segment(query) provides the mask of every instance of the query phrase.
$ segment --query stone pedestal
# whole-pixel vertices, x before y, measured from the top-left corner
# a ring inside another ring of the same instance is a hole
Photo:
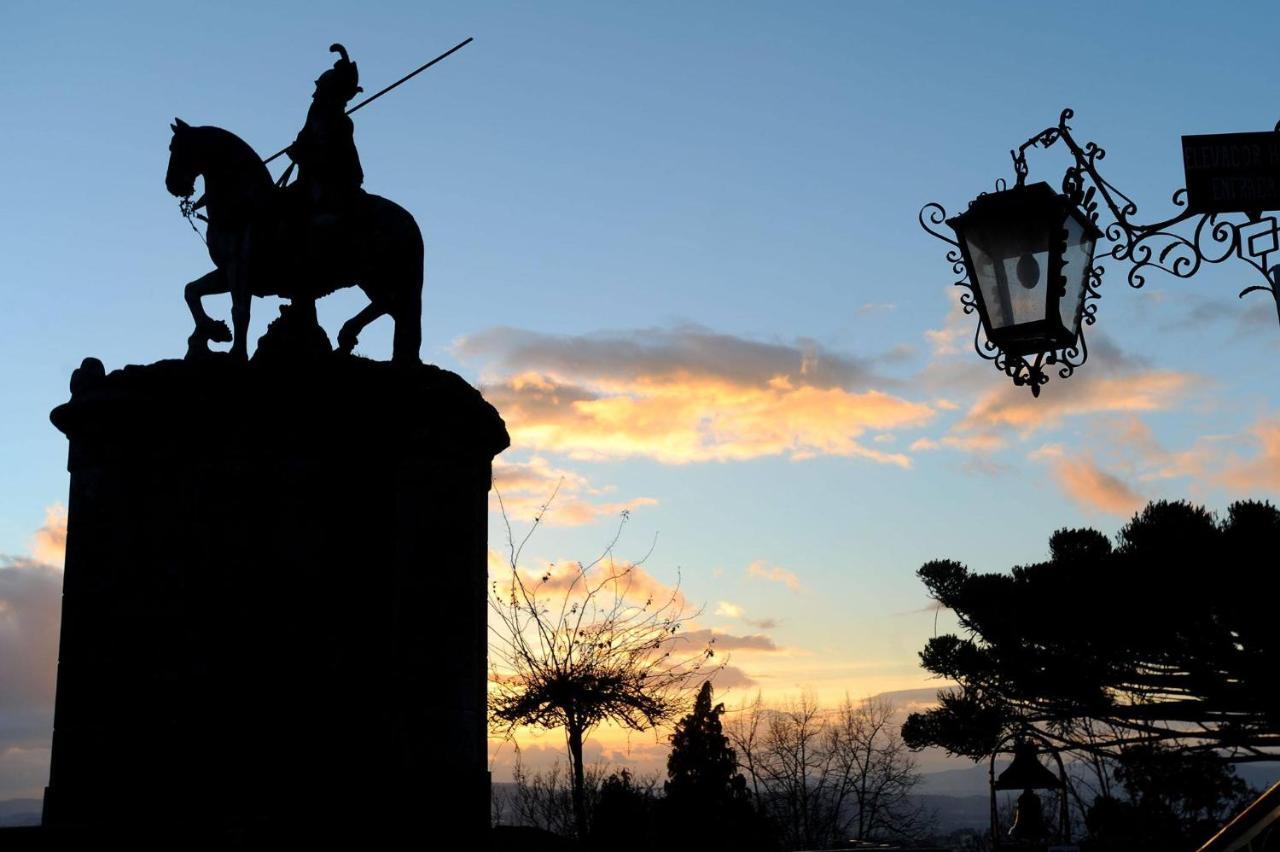
[[[410,839],[462,831],[459,848],[477,848],[489,820],[486,745],[486,593],[487,503],[492,458],[509,444],[499,414],[457,375],[428,366],[405,367],[338,356],[300,367],[169,361],[105,374],[92,358],[75,373],[71,401],[53,411],[52,422],[70,438],[69,518],[51,777],[45,801],[45,826],[73,831],[138,833],[225,843],[311,838],[363,840],[408,831]]]

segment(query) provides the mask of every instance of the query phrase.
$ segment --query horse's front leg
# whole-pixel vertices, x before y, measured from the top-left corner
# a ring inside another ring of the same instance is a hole
[[[217,269],[186,285],[184,295],[195,322],[195,328],[188,340],[187,358],[198,358],[209,354],[208,343],[211,340],[218,342],[226,342],[232,339],[231,331],[224,322],[211,319],[203,308],[201,300],[204,296],[228,292],[225,276]]]
[[[221,270],[216,269],[187,284],[184,291],[184,295],[195,322],[197,331],[203,333],[208,339],[218,342],[228,342],[232,339],[230,330],[225,322],[213,320],[203,309],[202,297],[229,292],[225,276]]]
[[[234,360],[247,361],[247,339],[250,316],[252,293],[250,287],[246,264],[238,261],[229,265],[227,276],[232,300],[231,313],[232,318],[233,340],[230,353]]]

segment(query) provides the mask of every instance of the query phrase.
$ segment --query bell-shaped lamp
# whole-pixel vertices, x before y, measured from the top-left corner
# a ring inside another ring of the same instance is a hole
[[[995,779],[994,790],[1060,789],[1064,786],[1062,780],[1038,761],[1035,745],[1025,739],[1015,743],[1013,760]]]

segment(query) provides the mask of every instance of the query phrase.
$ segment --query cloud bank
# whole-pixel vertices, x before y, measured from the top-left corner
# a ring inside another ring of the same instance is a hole
[[[830,352],[806,338],[788,345],[751,341],[690,326],[575,336],[555,336],[508,328],[491,329],[456,341],[458,356],[486,364],[484,393],[504,414],[516,445],[582,459],[645,457],[669,464],[743,460],[772,456],[802,459],[823,455],[860,457],[906,468],[912,463],[907,455],[870,447],[860,439],[869,431],[882,432],[921,426],[933,419],[933,408],[882,390],[895,383],[873,373],[867,361]]]
[[[61,610],[62,572],[66,535],[66,512],[60,505],[48,508],[45,523],[36,533],[31,544],[32,556],[0,555],[0,798],[39,797],[48,775]]]

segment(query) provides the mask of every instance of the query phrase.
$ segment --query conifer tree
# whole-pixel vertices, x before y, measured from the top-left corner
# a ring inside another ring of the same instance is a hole
[[[708,681],[702,685],[691,713],[678,722],[671,737],[672,749],[668,758],[668,779],[663,788],[670,801],[686,802],[698,808],[722,807],[730,803],[747,799],[746,781],[738,771],[736,755],[723,731],[720,717],[724,710],[724,704],[712,705],[713,685]]]
[[[665,805],[673,832],[689,848],[713,844],[727,848],[766,849],[771,847],[769,827],[754,813],[745,779],[738,770],[737,756],[722,728],[721,716],[725,705],[712,703],[713,691],[709,680],[702,686],[691,713],[678,722],[670,739],[672,746],[668,759],[668,780],[664,783]]]

